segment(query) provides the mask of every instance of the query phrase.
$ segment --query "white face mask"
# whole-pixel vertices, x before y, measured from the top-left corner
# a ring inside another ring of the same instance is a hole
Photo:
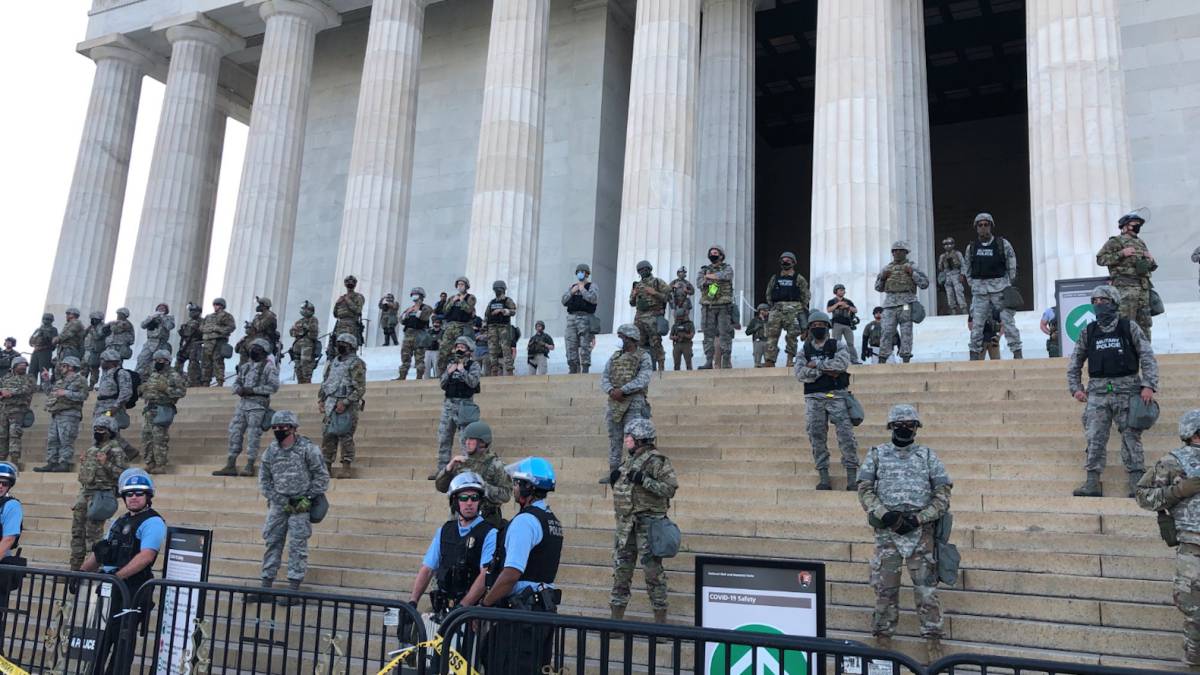
[[[462,294],[466,292],[466,287],[461,285],[457,285],[456,289],[459,294]]]
[[[420,300],[420,296],[414,295],[409,297],[414,304],[419,302]]]

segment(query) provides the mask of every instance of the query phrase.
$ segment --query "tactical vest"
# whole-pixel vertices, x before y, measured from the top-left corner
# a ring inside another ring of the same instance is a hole
[[[1139,372],[1140,360],[1133,343],[1129,320],[1123,318],[1118,319],[1116,331],[1110,333],[1104,333],[1095,321],[1087,327],[1086,332],[1088,371],[1090,378],[1117,378],[1135,375]]]
[[[1177,530],[1195,533],[1200,533],[1200,498],[1193,497],[1182,500],[1169,510],[1175,521]],[[1180,464],[1187,478],[1200,476],[1200,448],[1188,445],[1169,452]]]
[[[444,390],[446,399],[471,399],[473,395],[480,392],[480,387],[477,385],[473,387],[469,385],[461,378],[451,376],[447,378]],[[470,361],[469,359],[462,364],[469,369]]]
[[[447,310],[445,314],[444,320],[449,322],[468,323],[472,322],[474,317],[468,310],[467,298],[471,297],[468,293],[461,302],[447,302]]]
[[[321,390],[328,396],[343,398],[347,397],[353,388],[353,380],[349,374],[354,361],[353,357],[342,358],[336,357],[329,361],[329,370],[321,386]]]
[[[480,570],[483,544],[488,533],[494,529],[488,522],[482,521],[476,525],[465,535],[460,536],[457,519],[452,519],[443,525],[440,535],[440,554],[436,575],[439,590],[447,594],[451,600],[458,601],[466,594]]]
[[[621,466],[621,474],[617,481],[611,486],[614,500],[614,507],[617,514],[626,516],[645,513],[666,514],[669,508],[669,499],[655,494],[630,480],[630,476],[638,471],[644,471],[646,466],[657,458],[663,458],[652,446]],[[662,463],[660,459],[658,463],[661,468]]]
[[[771,290],[771,298],[773,302],[797,302],[802,301],[801,289],[797,283],[798,275],[788,276],[777,274],[774,278],[774,283]]]
[[[518,580],[551,585],[555,580],[560,562],[563,544],[562,525],[553,512],[530,505],[522,509],[518,514],[531,514],[538,520],[542,531],[542,540],[530,551],[526,564],[526,568]],[[503,568],[506,556],[505,537],[510,522],[497,535],[497,550],[485,578],[485,585],[491,589]]]
[[[837,325],[854,326],[854,316],[847,309],[840,309],[835,311],[830,312],[832,323]],[[826,307],[839,303],[839,299],[835,296],[826,303]],[[850,301],[846,300],[847,304],[851,304]]]
[[[888,293],[903,293],[914,292],[916,289],[916,284],[911,275],[903,269],[911,263],[906,261],[902,263],[890,263],[886,268],[890,273],[884,284],[884,290]]]
[[[712,281],[702,279],[701,288],[701,305],[708,305],[731,304],[733,300],[733,283],[731,279]],[[726,270],[730,267],[724,262],[706,266],[701,270],[713,273]]]
[[[932,498],[932,491],[930,477],[930,452],[928,448],[914,443],[905,451],[895,448],[890,442],[872,448],[877,460],[875,484],[877,494],[885,506],[890,510],[909,512],[920,510],[929,504]]]
[[[0,497],[0,516],[2,516],[5,508],[10,501],[20,504],[20,501],[10,495],[5,495],[4,497]],[[22,521],[20,530],[13,543],[10,547],[8,556],[15,555],[15,552],[19,545],[21,534],[23,531],[23,523]]]
[[[614,354],[609,371],[609,378],[612,385],[618,389],[633,380],[638,371],[642,350],[638,348],[631,352],[619,351]]]
[[[119,570],[130,562],[141,550],[141,542],[137,535],[138,528],[151,517],[161,517],[153,508],[147,508],[137,514],[127,513],[114,523],[107,537],[96,544],[93,549],[99,563],[103,566],[113,567]],[[153,578],[152,565],[147,565],[144,569],[124,580],[133,594],[146,582]]]
[[[577,313],[595,314],[598,304],[589,302],[580,294],[573,294],[568,299],[566,306],[567,311],[572,314]],[[592,284],[590,282],[583,285],[585,289],[590,290]]]
[[[497,298],[488,303],[487,310],[486,324],[491,325],[495,324],[500,325],[507,325],[511,324],[511,317],[507,315],[503,315],[497,316],[492,313],[495,311],[508,309],[506,302],[507,298]]]
[[[1007,264],[1004,240],[998,237],[993,237],[990,243],[984,244],[980,239],[971,244],[971,277],[978,279],[988,279],[1001,278],[1007,276]]]
[[[635,294],[635,305],[638,313],[645,313],[645,312],[662,314],[666,306],[663,300],[643,294],[637,293],[638,289],[643,287],[658,292],[662,292],[657,282],[665,284],[653,276],[634,282],[633,286]]]
[[[816,381],[809,383],[804,383],[804,394],[821,393],[839,390],[844,390],[848,388],[850,381],[850,373],[844,372],[837,376],[832,376],[822,373]],[[829,337],[819,350],[809,341],[805,341],[803,347],[803,356],[806,361],[811,360],[816,356],[823,356],[827,358],[834,358],[837,353],[837,341]]]
[[[960,268],[961,262],[959,257],[954,251],[949,253],[943,253],[941,257],[943,268],[949,271],[957,270]]]
[[[408,313],[400,323],[407,329],[414,330],[427,330],[430,324],[429,320],[420,318],[426,308],[423,304],[416,313]]]
[[[1110,273],[1115,276],[1142,277],[1148,276],[1149,272],[1145,267],[1144,255],[1148,252],[1148,248],[1144,241],[1137,237],[1127,237],[1123,235],[1110,238],[1118,241],[1117,249],[1128,247],[1134,248],[1137,254],[1125,257],[1120,257],[1115,264],[1108,266]]]

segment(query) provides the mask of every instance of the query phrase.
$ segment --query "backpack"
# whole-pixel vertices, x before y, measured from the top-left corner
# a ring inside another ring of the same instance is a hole
[[[123,405],[127,409],[133,409],[137,404],[139,400],[139,390],[142,383],[142,377],[138,371],[121,368],[130,375],[132,394],[128,401]]]

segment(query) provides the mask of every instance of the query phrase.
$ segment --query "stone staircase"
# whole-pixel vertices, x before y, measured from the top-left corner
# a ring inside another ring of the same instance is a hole
[[[951,362],[856,368],[853,387],[869,419],[857,430],[861,451],[887,438],[884,421],[891,403],[915,402],[924,420],[920,440],[938,451],[956,484],[952,504],[964,570],[958,588],[942,590],[950,649],[1170,669],[1181,651],[1181,616],[1170,603],[1174,553],[1159,540],[1154,518],[1125,496],[1125,480],[1114,438],[1103,500],[1069,496],[1082,477],[1081,406],[1067,395],[1063,359],[975,363]],[[863,639],[869,631],[873,594],[867,583],[872,536],[853,492],[817,490],[804,424],[802,390],[783,368],[666,374],[653,380],[650,394],[662,450],[671,456],[682,482],[671,514],[684,532],[684,552],[669,562],[673,621],[692,622],[694,555],[713,553],[825,561],[829,586],[827,622],[830,636]],[[307,586],[319,590],[405,598],[430,536],[447,515],[446,501],[424,477],[434,465],[436,425],[443,395],[433,382],[372,382],[359,428],[354,478],[333,481],[330,517],[314,529]],[[564,612],[606,616],[611,574],[611,496],[595,481],[606,467],[607,441],[597,375],[485,379],[478,401],[496,436],[494,447],[506,461],[537,453],[554,461],[560,483],[550,502],[568,529],[563,569]],[[262,551],[260,530],[265,510],[253,479],[211,477],[225,457],[226,426],[235,399],[228,389],[191,389],[171,432],[172,473],[158,476],[156,506],[173,525],[214,529],[212,580],[256,584]],[[35,565],[63,567],[68,556],[70,509],[78,486],[74,475],[24,472],[14,493],[26,504],[24,552]],[[1200,399],[1200,355],[1167,355],[1160,358],[1162,422],[1144,436],[1148,464],[1176,446],[1175,421]],[[272,407],[297,411],[304,434],[320,436],[315,385],[285,385]],[[922,656],[910,592],[903,590],[899,647]],[[26,434],[26,468],[41,461],[46,417],[35,399],[39,420]],[[632,619],[650,616],[644,591],[637,589],[629,612]],[[126,435],[137,445],[139,414]]]

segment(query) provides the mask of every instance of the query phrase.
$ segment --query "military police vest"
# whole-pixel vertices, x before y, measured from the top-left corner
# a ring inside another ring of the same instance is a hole
[[[804,394],[829,392],[848,388],[850,381],[850,375],[845,371],[836,376],[831,376],[823,372],[816,381],[809,383],[804,383]],[[829,338],[819,350],[809,341],[805,341],[803,348],[803,355],[806,362],[817,356],[831,359],[835,357],[838,349],[836,339]]]
[[[1200,533],[1200,498],[1195,496],[1182,500],[1169,510],[1175,521],[1177,530],[1195,533]],[[1200,477],[1200,448],[1188,445],[1169,452],[1180,464],[1187,478]]]
[[[443,388],[447,399],[471,399],[473,395],[479,393],[480,387],[477,385],[473,387],[467,384],[462,377],[454,377],[459,373],[457,372],[447,378],[445,385]],[[469,370],[471,362],[469,358],[461,361],[462,365]]]
[[[782,274],[777,274],[771,291],[771,299],[775,302],[798,302],[803,299],[801,289],[797,283],[799,275],[785,276]]]
[[[440,533],[440,555],[436,575],[439,590],[445,593],[453,600],[460,600],[467,592],[480,570],[483,544],[488,533],[493,530],[493,526],[484,521],[477,524],[465,535],[460,536],[457,518],[444,523]]]
[[[445,321],[463,323],[469,323],[473,321],[473,316],[468,310],[468,298],[473,297],[468,294],[464,296],[462,301],[458,302],[448,301],[445,317]]]
[[[998,237],[993,237],[990,243],[985,244],[979,240],[972,242],[971,247],[972,260],[971,265],[971,278],[984,279],[1000,278],[1007,275],[1007,266],[1004,240]]]
[[[1087,357],[1089,378],[1117,378],[1135,375],[1139,372],[1139,357],[1133,345],[1132,334],[1129,320],[1118,319],[1116,330],[1110,333],[1102,331],[1095,321],[1086,328]]]
[[[930,503],[932,496],[930,461],[930,450],[924,446],[914,444],[905,449],[896,448],[892,443],[886,443],[870,449],[877,455],[875,484],[876,492],[884,505],[891,511],[911,512],[921,510]]]
[[[597,311],[598,304],[589,302],[580,294],[573,294],[568,299],[566,306],[567,311],[572,314],[579,313],[593,314]],[[584,284],[584,289],[590,289],[592,284],[590,282]]]
[[[420,318],[425,312],[425,310],[429,308],[425,305],[421,305],[418,311],[406,314],[401,323],[406,329],[415,330],[424,330],[428,329],[430,324],[429,320]]]
[[[495,315],[494,312],[498,310],[504,310],[508,309],[507,302],[507,298],[495,298],[487,305],[487,312],[486,323],[490,325],[494,324],[507,325],[511,323],[511,317],[507,315]]]

